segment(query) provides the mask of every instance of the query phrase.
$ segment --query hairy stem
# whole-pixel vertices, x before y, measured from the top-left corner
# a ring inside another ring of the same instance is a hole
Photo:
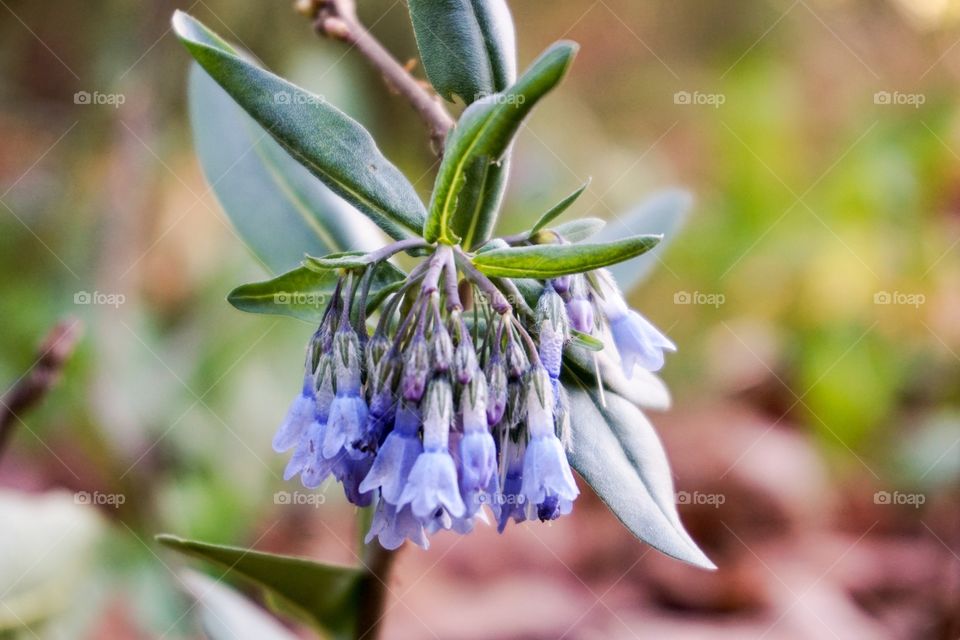
[[[39,403],[46,394],[56,384],[65,363],[73,352],[81,334],[82,325],[79,319],[67,319],[61,321],[51,329],[40,345],[34,365],[0,398],[0,456],[9,441],[15,425],[21,421],[20,415]]]
[[[435,153],[442,155],[444,142],[448,133],[455,123],[444,107],[439,96],[433,94],[408,72],[364,26],[357,17],[354,0],[307,0],[305,10],[314,20],[314,28],[319,34],[345,42],[356,48],[383,76],[388,85],[408,101],[427,126]]]

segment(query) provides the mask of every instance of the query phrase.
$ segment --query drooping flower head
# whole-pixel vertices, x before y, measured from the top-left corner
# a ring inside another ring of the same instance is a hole
[[[274,441],[277,450],[295,449],[284,476],[300,475],[305,487],[317,487],[331,476],[343,485],[345,497],[357,506],[376,505],[368,539],[392,550],[407,540],[426,549],[429,535],[445,530],[468,534],[491,512],[501,532],[510,521],[553,520],[570,512],[579,493],[564,447],[573,426],[564,383],[566,352],[575,336],[609,331],[626,371],[638,365],[653,370],[662,365],[662,352],[674,346],[627,306],[608,274],[599,270],[590,278],[576,274],[545,280],[530,308],[517,312],[492,282],[467,267],[462,275],[453,249],[438,247],[382,304],[376,327],[369,339],[363,320],[369,316],[367,291],[376,263],[344,275],[309,346],[303,385]],[[469,292],[467,309],[460,292]]]

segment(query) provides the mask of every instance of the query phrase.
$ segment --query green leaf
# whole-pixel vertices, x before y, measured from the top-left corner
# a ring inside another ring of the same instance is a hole
[[[472,104],[465,110],[453,132],[449,136],[435,185],[428,215],[422,233],[428,242],[456,243],[460,238],[452,226],[452,218],[457,208],[457,200],[468,178],[468,170],[476,158],[485,156],[492,162],[500,161],[525,118],[539,100],[557,86],[569,68],[577,49],[574,43],[558,42],[543,53],[513,86],[501,93],[488,96]],[[476,243],[485,239],[477,237]]]
[[[596,391],[576,381],[569,389],[570,419],[572,442],[569,456],[572,464],[626,527],[638,538],[664,553],[699,567],[710,569],[716,568],[685,531],[676,508],[673,482],[665,452],[652,426],[638,407],[611,391],[605,394],[605,404],[601,402]]]
[[[558,244],[511,247],[479,253],[472,258],[473,264],[481,271],[490,276],[498,277],[542,279],[592,270],[627,260],[653,248],[659,240],[660,236],[635,236],[603,244]]]
[[[534,234],[545,227],[562,214],[577,200],[588,187],[591,181],[589,178],[584,184],[553,207],[542,215],[530,231],[530,235]]]
[[[625,214],[618,216],[611,220],[606,228],[598,234],[597,240],[610,240],[638,233],[652,233],[664,235],[664,240],[654,250],[633,261],[614,266],[611,270],[621,289],[626,292],[633,288],[646,278],[658,263],[663,252],[685,223],[689,211],[693,203],[693,197],[687,192],[680,189],[671,189],[656,193]]]
[[[552,228],[554,232],[569,242],[578,242],[591,237],[598,233],[605,227],[606,223],[604,220],[597,218],[582,218],[565,223]]]
[[[425,71],[437,91],[449,101],[458,94],[467,105],[480,98],[503,90],[516,81],[516,50],[513,22],[505,0],[413,0],[408,3]],[[509,171],[509,156],[505,153],[499,162],[487,155],[476,156],[465,168],[465,184],[458,196],[450,224],[452,231],[468,249],[480,244],[491,236],[506,188]]]
[[[601,352],[604,348],[604,343],[599,339],[593,336],[571,328],[572,345],[577,346],[592,352]]]
[[[487,155],[477,157],[466,167],[464,185],[458,196],[455,210],[452,215],[450,224],[453,234],[461,239],[461,243],[465,248],[471,249],[489,239],[492,235],[506,189],[511,162],[508,153],[499,162],[495,162]]]
[[[321,257],[307,256],[304,262],[304,266],[320,271],[331,269],[357,269],[362,268],[370,264],[367,254],[361,251],[349,251],[325,255]]]
[[[408,5],[425,72],[437,92],[450,102],[456,94],[469,105],[482,96],[502,90],[515,81],[516,71],[516,50],[514,29],[511,15],[505,0],[409,0]]]
[[[250,549],[206,543],[164,534],[156,537],[158,542],[179,552],[209,561],[226,570],[222,577],[237,577],[252,583],[264,590],[272,607],[279,612],[293,616],[319,629],[342,635],[348,634],[355,622],[363,573],[357,568],[317,563],[303,558],[270,554]]]
[[[372,249],[380,244],[381,234],[352,206],[335,194],[292,157],[249,116],[230,97],[198,64],[191,67],[189,82],[189,105],[195,148],[205,174],[223,208],[242,239],[258,258],[274,273],[281,273],[297,266],[305,254],[319,255],[350,249]]]
[[[221,582],[197,572],[184,570],[179,573],[181,583],[195,601],[201,622],[206,636],[212,640],[298,640],[296,636],[252,602]]]
[[[177,10],[173,18],[173,28],[187,49],[206,71],[262,126],[294,157],[336,193],[355,206],[391,236],[398,239],[418,234],[423,226],[424,208],[412,185],[381,153],[369,133],[355,121],[322,99],[243,59],[231,46],[186,13]]]
[[[242,285],[233,290],[228,296],[228,301],[239,310],[254,313],[289,316],[317,324],[322,318],[323,312],[335,289],[340,273],[335,269],[326,269],[316,266],[302,266],[270,280]],[[368,299],[368,310],[373,310],[391,293],[401,286],[406,276],[403,272],[387,261],[377,265]]]

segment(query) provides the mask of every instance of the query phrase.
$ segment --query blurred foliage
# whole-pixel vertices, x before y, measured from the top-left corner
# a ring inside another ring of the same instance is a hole
[[[681,184],[699,195],[683,236],[662,257],[661,266],[632,300],[681,346],[664,372],[679,405],[706,403],[715,396],[743,396],[785,426],[815,433],[838,474],[875,474],[926,483],[956,481],[955,456],[942,457],[956,431],[960,396],[955,374],[960,345],[960,276],[955,245],[960,233],[960,126],[955,99],[958,62],[944,53],[957,36],[953,10],[929,11],[906,2],[727,3],[610,0],[590,4],[514,2],[522,67],[560,34],[583,44],[569,80],[522,132],[507,201],[509,230],[517,230],[592,175],[594,182],[570,211],[612,219],[661,186]],[[297,364],[310,326],[295,321],[243,315],[223,300],[233,285],[265,276],[227,225],[194,160],[186,110],[187,58],[167,28],[174,2],[40,3],[12,0],[0,12],[0,137],[0,318],[0,380],[13,381],[29,367],[37,339],[57,318],[69,312],[87,320],[88,335],[57,393],[28,419],[0,468],[3,485],[33,491],[55,487],[125,493],[129,500],[108,514],[116,523],[104,589],[124,592],[140,624],[159,633],[186,627],[172,577],[149,540],[160,529],[224,543],[257,542],[284,464],[266,445],[300,377]],[[286,3],[210,0],[193,9],[197,15],[275,68],[354,115],[375,135],[383,150],[427,194],[436,168],[419,121],[397,96],[386,97],[378,76],[339,44],[319,40]],[[361,3],[361,16],[401,60],[415,55],[415,41],[402,4],[373,0]],[[123,106],[75,104],[77,91],[123,94]],[[119,306],[74,304],[78,291],[124,295]],[[680,91],[724,96],[721,106],[674,103]],[[923,95],[923,105],[876,103],[877,92]],[[675,304],[676,293],[722,295],[723,304]],[[876,294],[923,296],[923,304],[876,304]]]

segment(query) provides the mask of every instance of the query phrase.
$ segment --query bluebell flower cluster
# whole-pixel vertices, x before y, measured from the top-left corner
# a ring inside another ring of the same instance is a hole
[[[374,506],[374,515],[366,540],[394,550],[408,540],[427,549],[430,535],[443,529],[465,534],[492,517],[501,533],[510,521],[549,521],[571,512],[579,491],[564,447],[569,426],[566,394],[562,382],[564,351],[574,334],[609,335],[628,377],[637,366],[656,371],[663,363],[663,351],[675,349],[670,341],[625,303],[610,275],[601,271],[546,280],[534,308],[516,309],[495,284],[459,260],[451,247],[441,246],[411,272],[407,280],[375,311],[366,306],[374,265],[345,271],[307,348],[303,385],[272,442],[276,452],[294,450],[285,471],[285,480],[299,475],[304,487],[315,488],[331,477],[342,484],[347,499],[357,506]]]

